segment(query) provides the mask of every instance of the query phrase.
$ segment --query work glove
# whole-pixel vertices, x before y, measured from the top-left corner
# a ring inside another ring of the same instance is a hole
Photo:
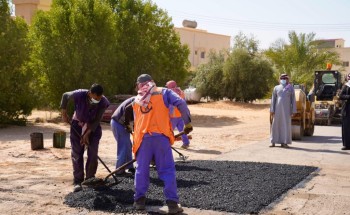
[[[131,125],[126,125],[125,128],[127,131],[127,132],[131,134],[133,130]]]
[[[189,123],[185,125],[184,130],[185,134],[189,134],[193,129],[192,125]]]

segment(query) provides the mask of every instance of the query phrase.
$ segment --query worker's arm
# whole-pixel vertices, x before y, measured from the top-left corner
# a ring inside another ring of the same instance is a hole
[[[132,104],[135,98],[136,97],[131,97],[120,104],[113,114],[112,117],[112,119],[122,125],[123,125],[131,134],[132,130],[130,126],[130,122],[134,121],[133,109]]]
[[[180,112],[185,124],[189,124],[191,121],[190,111],[189,110],[185,100],[172,91],[168,89],[163,89],[162,91],[164,103],[168,109],[170,105],[177,107]]]
[[[130,124],[130,122],[134,121],[134,116],[132,103],[128,104],[125,108],[124,119],[124,124],[125,126],[129,126]]]
[[[74,91],[70,91],[70,92],[63,93],[61,101],[60,106],[62,117],[63,122],[65,122],[69,123],[70,120],[68,115],[67,112],[67,107],[69,100],[71,100],[73,97]]]
[[[275,107],[277,99],[276,85],[273,90],[271,98],[270,111],[271,115],[274,115],[275,111]]]

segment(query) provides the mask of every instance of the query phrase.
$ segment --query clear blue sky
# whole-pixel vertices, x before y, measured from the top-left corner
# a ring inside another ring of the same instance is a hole
[[[332,39],[341,38],[345,40],[345,46],[350,48],[350,0],[214,0],[151,0],[159,7],[167,11],[173,22],[176,27],[181,27],[183,19],[193,20],[197,21],[197,28],[206,30],[209,32],[223,34],[233,37],[241,32],[248,36],[254,36],[260,43],[259,47],[264,49],[269,47],[272,43],[281,38],[288,42],[288,32],[294,30],[298,33],[316,33],[316,39]]]

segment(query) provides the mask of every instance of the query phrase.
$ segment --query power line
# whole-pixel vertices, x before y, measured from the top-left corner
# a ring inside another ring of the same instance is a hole
[[[176,18],[180,19],[184,17],[191,17],[191,19],[195,19],[198,23],[213,24],[219,26],[236,29],[243,29],[266,30],[296,30],[319,31],[331,32],[338,31],[350,31],[350,23],[332,24],[307,24],[287,23],[269,22],[265,22],[242,20],[232,19],[216,17],[194,14],[179,11],[175,11],[169,10],[172,12],[172,16]]]

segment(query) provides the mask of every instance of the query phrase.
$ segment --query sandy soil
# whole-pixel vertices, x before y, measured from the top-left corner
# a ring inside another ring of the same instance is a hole
[[[102,212],[89,212],[85,209],[70,208],[63,204],[64,198],[72,189],[72,169],[70,157],[69,128],[67,124],[57,123],[58,112],[34,111],[30,118],[30,125],[23,127],[11,126],[0,130],[0,167],[1,171],[0,178],[0,214],[106,214]],[[190,105],[194,129],[189,150],[180,150],[181,142],[176,142],[174,146],[191,159],[217,159],[224,153],[230,152],[246,144],[253,144],[267,139],[269,134],[269,119],[268,101],[252,104],[233,103],[226,101],[204,103]],[[116,145],[108,123],[104,123],[99,155],[111,169],[114,169],[116,154]],[[53,133],[59,129],[67,132],[66,148],[62,149],[53,148]],[[44,149],[35,151],[31,150],[30,135],[34,132],[42,132],[44,136]],[[99,165],[97,177],[104,178],[108,173],[103,166]],[[174,152],[174,158],[179,156]]]

